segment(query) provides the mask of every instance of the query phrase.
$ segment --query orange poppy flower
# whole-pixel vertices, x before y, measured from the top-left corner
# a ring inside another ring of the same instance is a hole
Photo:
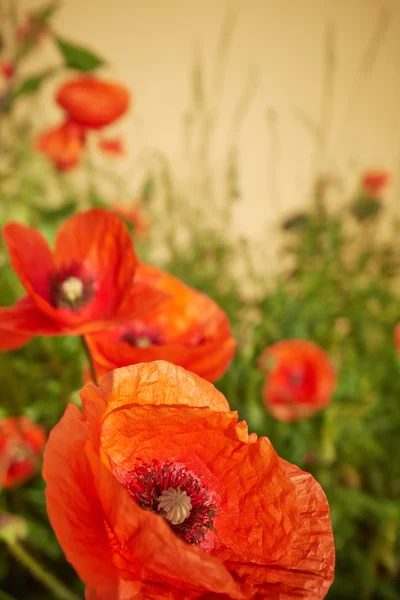
[[[56,101],[66,112],[72,120],[84,127],[91,129],[98,129],[113,123],[127,111],[129,104],[129,93],[122,85],[112,82],[101,80],[93,76],[86,75],[77,78],[62,85],[59,90],[56,97]]]
[[[86,598],[90,600],[172,599],[181,600],[221,597],[236,599],[277,598],[319,600],[325,596],[333,578],[334,550],[328,503],[318,483],[308,474],[279,458],[268,439],[250,435],[244,422],[237,423],[237,412],[230,412],[227,400],[209,383],[171,363],[159,361],[116,370],[107,375],[99,388],[87,383],[81,392],[84,414],[74,405],[69,405],[63,417],[50,434],[44,456],[43,476],[47,484],[46,496],[49,518],[67,558],[87,585]]]
[[[16,223],[8,223],[4,229],[4,237],[11,258],[11,262],[25,289],[27,294],[12,307],[0,309],[0,328],[11,333],[16,331],[17,337],[33,335],[78,335],[98,330],[141,312],[146,301],[151,303],[156,300],[145,285],[135,287],[135,297],[131,298],[130,289],[137,262],[129,233],[123,222],[110,212],[102,209],[94,209],[76,215],[66,221],[58,233],[55,244],[55,252],[51,251],[45,239],[35,229]]]
[[[70,121],[67,121],[61,125],[43,132],[38,138],[36,142],[36,149],[40,152],[48,156],[53,163],[55,167],[62,171],[68,170],[75,167],[78,163],[85,145],[85,133],[82,127]]]
[[[122,324],[116,328],[86,336],[98,377],[103,377],[105,373],[115,368],[137,363],[158,360],[167,360],[191,371],[210,381],[214,381],[224,374],[234,354],[236,344],[231,332],[227,316],[208,296],[187,286],[176,278],[149,265],[140,264],[135,275],[134,286],[146,283],[158,292],[164,293],[167,299],[140,317]]]
[[[387,171],[383,170],[372,170],[364,173],[362,180],[362,187],[366,193],[373,197],[379,196],[384,190],[387,186],[390,180],[390,175]]]
[[[34,475],[37,469],[37,464],[40,457],[46,440],[46,436],[43,428],[28,419],[22,415],[21,417],[8,417],[0,420],[0,487],[9,488],[25,482],[29,478]]]
[[[268,370],[263,391],[264,399],[269,411],[278,419],[282,421],[296,421],[306,417],[310,417],[317,411],[323,408],[329,403],[337,381],[336,373],[327,354],[313,342],[297,339],[281,341],[268,347],[262,354],[260,358],[260,368]]]
[[[102,138],[98,140],[98,148],[104,153],[109,155],[120,156],[124,156],[125,152],[124,146],[121,140],[117,138],[113,139],[109,138]]]

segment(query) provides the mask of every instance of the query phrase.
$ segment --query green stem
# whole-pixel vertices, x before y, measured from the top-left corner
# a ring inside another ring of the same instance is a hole
[[[92,379],[96,386],[99,386],[98,382],[90,350],[84,336],[81,336],[81,340],[84,351],[88,361],[89,366]]]
[[[24,567],[54,595],[54,597],[60,600],[79,600],[79,597],[72,592],[61,582],[54,576],[48,572],[16,541],[6,543],[10,552],[15,558],[21,562]]]

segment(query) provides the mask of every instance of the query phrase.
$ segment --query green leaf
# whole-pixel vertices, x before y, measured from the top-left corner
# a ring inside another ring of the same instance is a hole
[[[59,37],[54,38],[60,52],[64,58],[65,66],[80,71],[87,72],[92,71],[104,65],[105,61],[100,57],[83,47],[79,46]]]
[[[38,91],[43,83],[58,70],[54,68],[49,68],[42,72],[27,78],[21,84],[17,89],[12,92],[11,102],[16,98],[22,95],[26,95],[34,93]]]

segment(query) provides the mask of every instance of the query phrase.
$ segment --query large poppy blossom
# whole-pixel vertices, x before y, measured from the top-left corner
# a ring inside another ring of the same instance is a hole
[[[278,419],[284,421],[294,421],[311,416],[317,411],[323,408],[329,403],[336,384],[336,374],[333,366],[328,356],[322,349],[312,342],[297,339],[279,341],[265,349],[260,358],[260,366],[267,371],[263,393],[265,402],[270,412]]]
[[[99,388],[90,383],[81,392],[84,414],[74,405],[69,405],[63,417],[50,434],[44,457],[47,505],[50,520],[66,556],[87,586],[86,598],[90,600],[174,599],[179,600],[220,597],[238,599],[295,599],[318,600],[324,597],[333,578],[334,550],[328,503],[318,483],[308,474],[279,458],[268,439],[248,434],[246,423],[237,421],[237,413],[229,411],[228,403],[213,385],[170,363],[159,361],[115,370],[107,375]]]
[[[46,437],[44,429],[27,418],[23,417],[8,417],[0,420],[0,488],[10,488],[25,482],[29,478],[36,472],[38,464],[45,442]]]
[[[99,79],[93,76],[84,75],[77,78],[62,85],[58,91],[56,98],[57,103],[63,108],[68,115],[70,119],[86,128],[93,129],[99,129],[112,123],[120,117],[127,111],[129,104],[129,92],[122,85],[112,82]]]
[[[236,344],[231,332],[227,316],[209,297],[187,286],[178,279],[149,265],[139,264],[133,284],[146,283],[157,291],[165,294],[167,299],[152,310],[147,311],[139,318],[128,321],[113,329],[87,336],[87,340],[98,376],[102,377],[106,372],[115,368],[137,363],[158,360],[167,360],[183,367],[211,381],[218,379],[226,370],[233,356]]]
[[[52,128],[41,133],[36,142],[36,149],[47,156],[53,163],[55,167],[62,171],[65,171],[75,167],[78,163],[85,145],[85,130],[79,125],[71,121],[67,121],[59,126]]]
[[[4,238],[8,248],[12,264],[27,293],[13,307],[0,309],[0,348],[4,350],[8,343],[12,347],[12,331],[17,337],[35,335],[55,335],[60,334],[79,335],[101,329],[141,313],[146,306],[158,301],[161,295],[142,284],[131,286],[137,263],[129,233],[123,222],[110,212],[102,209],[94,209],[76,215],[65,222],[56,236],[54,253],[43,237],[35,229],[16,223],[8,223],[4,229]],[[8,342],[2,337],[2,331],[8,332]]]

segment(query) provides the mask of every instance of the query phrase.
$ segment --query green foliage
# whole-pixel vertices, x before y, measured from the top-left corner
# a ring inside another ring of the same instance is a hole
[[[87,72],[91,72],[105,64],[104,60],[92,52],[81,46],[66,40],[58,36],[54,38],[57,46],[64,60],[65,66],[78,71]]]

